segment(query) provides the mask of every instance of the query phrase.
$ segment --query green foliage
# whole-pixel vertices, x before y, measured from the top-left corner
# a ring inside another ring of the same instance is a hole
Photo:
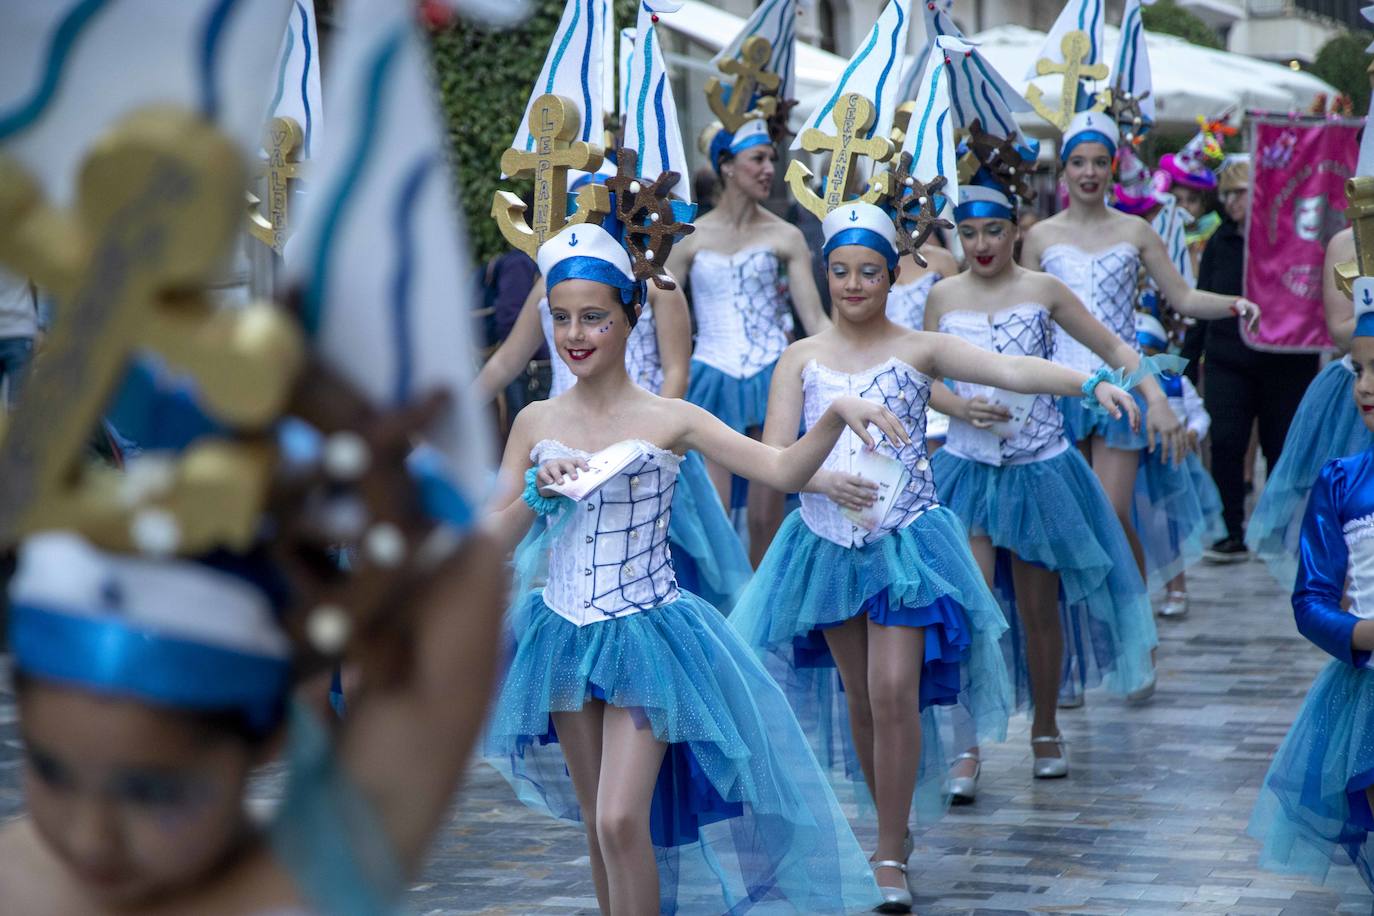
[[[522,26],[506,31],[489,31],[462,21],[432,36],[434,62],[443,108],[449,124],[450,143],[474,256],[479,262],[506,250],[506,244],[490,215],[493,193],[500,188],[521,195],[529,193],[530,182],[500,181],[500,157],[514,136],[565,5],[563,0],[532,0],[533,14]],[[637,7],[634,0],[616,0],[617,27],[633,23]]]
[[[1362,115],[1369,110],[1371,94],[1368,69],[1373,58],[1364,50],[1374,39],[1374,34],[1367,32],[1347,32],[1332,39],[1320,49],[1310,71],[1351,98],[1355,114]]]
[[[1142,20],[1144,28],[1150,32],[1173,35],[1198,45],[1220,50],[1224,49],[1214,30],[1197,16],[1180,7],[1172,0],[1160,0],[1155,5],[1142,7]]]

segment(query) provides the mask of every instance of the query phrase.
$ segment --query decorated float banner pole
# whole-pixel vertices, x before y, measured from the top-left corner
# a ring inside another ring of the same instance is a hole
[[[1265,315],[1256,333],[1246,333],[1246,342],[1257,349],[1286,352],[1313,352],[1333,347],[1325,326],[1322,302],[1322,273],[1326,244],[1346,223],[1346,181],[1355,174],[1358,152],[1357,136],[1361,120],[1309,119],[1247,111],[1251,132],[1252,168],[1251,204],[1246,234],[1245,296],[1263,305]]]

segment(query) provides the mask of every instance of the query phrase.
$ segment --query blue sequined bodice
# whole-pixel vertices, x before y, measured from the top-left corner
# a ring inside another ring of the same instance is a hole
[[[946,447],[958,456],[987,464],[1022,463],[1054,457],[1065,447],[1062,417],[1051,395],[1038,395],[1032,404],[1029,418],[1014,438],[1004,439],[990,431],[979,429],[958,418],[951,418]],[[940,317],[940,330],[961,338],[983,349],[1010,356],[1032,356],[1047,359],[1054,358],[1056,344],[1053,324],[1048,310],[1041,304],[1027,303],[989,313],[962,310],[948,312]],[[983,386],[961,381],[955,383],[955,393],[968,399],[985,391]]]
[[[571,507],[572,518],[553,517],[555,540],[550,546],[548,579],[544,592],[545,603],[559,615],[580,626],[644,611],[676,600],[678,594],[669,550],[668,530],[672,500],[681,457],[645,442],[638,442],[639,456],[595,493]],[[554,440],[543,440],[535,446],[530,457],[536,464],[555,458],[588,458],[589,453],[568,447]]]
[[[782,291],[779,258],[769,248],[752,248],[731,254],[703,250],[696,253],[690,269],[690,291],[697,332],[693,358],[734,378],[749,378],[775,363],[789,343],[792,321],[788,302]]]
[[[1049,246],[1041,256],[1041,269],[1063,281],[1096,318],[1134,349],[1138,349],[1134,324],[1134,314],[1140,267],[1140,256],[1136,246],[1122,242],[1098,252],[1086,252],[1075,246],[1061,243]],[[1055,361],[1090,375],[1103,365],[1102,359],[1060,328],[1056,328]]]
[[[661,392],[664,377],[652,304],[646,301],[642,307],[641,314],[626,342],[626,369],[632,381],[656,395]],[[539,302],[539,314],[548,351],[551,355],[551,376],[550,397],[558,396],[573,386],[577,381],[557,351],[554,341],[552,317],[547,298]]]
[[[893,358],[859,373],[846,373],[828,368],[813,360],[803,369],[804,417],[806,427],[811,429],[838,396],[856,396],[887,407],[901,422],[911,438],[911,444],[898,448],[883,438],[877,437],[879,453],[901,461],[910,475],[906,490],[899,496],[878,530],[870,531],[853,524],[830,499],[819,494],[801,493],[802,519],[815,534],[845,547],[860,547],[880,539],[889,532],[906,526],[924,511],[937,504],[937,494],[925,446],[926,408],[932,383],[927,376],[898,359]],[[855,460],[864,444],[853,431],[847,428],[823,463],[823,469],[853,474]]]

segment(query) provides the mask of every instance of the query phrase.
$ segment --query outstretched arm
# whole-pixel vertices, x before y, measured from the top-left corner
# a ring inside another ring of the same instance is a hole
[[[789,288],[794,307],[807,335],[812,337],[831,324],[823,309],[819,292],[816,286],[812,269],[810,251],[801,232],[793,226],[785,235],[785,241],[779,253],[786,266]]]
[[[1252,332],[1258,325],[1260,318],[1259,306],[1244,298],[1209,292],[1193,288],[1183,276],[1169,256],[1163,240],[1148,223],[1141,220],[1134,240],[1140,251],[1142,261],[1147,271],[1176,311],[1193,317],[1207,319],[1223,318],[1234,315],[1240,318]]]
[[[514,380],[538,351],[543,339],[538,306],[544,295],[544,281],[542,277],[535,281],[508,336],[482,367],[474,383],[482,403],[489,401]]]
[[[1339,461],[1331,461],[1323,468],[1312,488],[1301,531],[1298,573],[1292,596],[1292,605],[1298,629],[1303,636],[1340,661],[1359,668],[1366,664],[1374,647],[1374,620],[1359,618],[1341,608],[1349,557],[1338,509],[1346,494],[1347,487],[1343,468]]]
[[[649,283],[649,296],[652,303],[659,352],[664,377],[660,396],[667,398],[680,398],[684,396],[688,386],[692,345],[691,336],[691,326],[688,303],[679,282],[674,290],[660,290],[653,284]]]

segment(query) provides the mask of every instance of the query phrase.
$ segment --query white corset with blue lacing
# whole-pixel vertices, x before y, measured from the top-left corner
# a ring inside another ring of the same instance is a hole
[[[754,375],[776,362],[788,344],[793,325],[788,302],[781,289],[779,260],[771,249],[751,248],[730,255],[707,250],[697,251],[690,269],[690,293],[697,329],[693,358],[734,378],[743,379]]]
[[[916,330],[923,330],[926,303],[931,289],[940,278],[939,274],[932,272],[909,284],[891,286],[888,297],[886,311],[888,319],[909,329]]]
[[[554,611],[579,627],[648,610],[677,600],[678,594],[669,550],[668,529],[674,487],[682,457],[638,440],[640,456],[590,497],[572,506],[572,518],[553,517],[555,540],[550,546],[549,566],[543,601]],[[554,440],[542,440],[530,453],[535,465],[554,458],[588,458],[590,453],[565,446]]]
[[[990,431],[979,429],[959,418],[951,418],[946,448],[959,457],[993,465],[1029,463],[1054,457],[1066,448],[1062,417],[1051,395],[1040,395],[1035,398],[1025,426],[1011,439],[1000,438]],[[945,313],[940,319],[940,330],[961,338],[982,349],[1010,356],[1032,356],[1050,360],[1055,354],[1055,327],[1046,308],[1038,303],[1024,303],[991,313],[962,310]],[[979,393],[981,386],[961,381],[955,383],[955,392],[968,399]]]
[[[841,396],[856,396],[887,407],[901,421],[912,441],[899,449],[875,434],[879,453],[901,461],[910,475],[906,489],[898,498],[878,530],[870,531],[854,524],[835,503],[821,494],[801,493],[801,517],[813,533],[843,547],[861,547],[907,525],[938,502],[925,444],[926,408],[930,392],[930,378],[895,357],[871,368],[853,375],[828,368],[813,360],[803,369],[804,419],[807,429],[815,425],[833,401]],[[852,474],[863,443],[852,430],[846,429],[824,462],[822,469]]]
[[[646,301],[626,343],[626,369],[632,381],[655,394],[661,393],[664,378],[652,305]],[[547,298],[539,302],[539,312],[547,349],[550,355],[551,371],[550,397],[558,396],[573,386],[577,379],[570,371],[558,352],[554,340],[552,317]]]
[[[1343,535],[1348,551],[1348,579],[1347,594],[1350,600],[1350,612],[1361,619],[1374,618],[1374,516],[1364,516],[1345,523],[1343,527]],[[1373,658],[1369,667],[1374,667]]]
[[[1049,246],[1041,255],[1041,269],[1063,281],[1096,318],[1134,349],[1138,349],[1134,324],[1134,313],[1140,266],[1139,252],[1134,245],[1123,242],[1097,252],[1086,252],[1075,246],[1061,243]],[[1056,328],[1055,360],[1061,364],[1091,374],[1104,364],[1094,353],[1060,328]]]

